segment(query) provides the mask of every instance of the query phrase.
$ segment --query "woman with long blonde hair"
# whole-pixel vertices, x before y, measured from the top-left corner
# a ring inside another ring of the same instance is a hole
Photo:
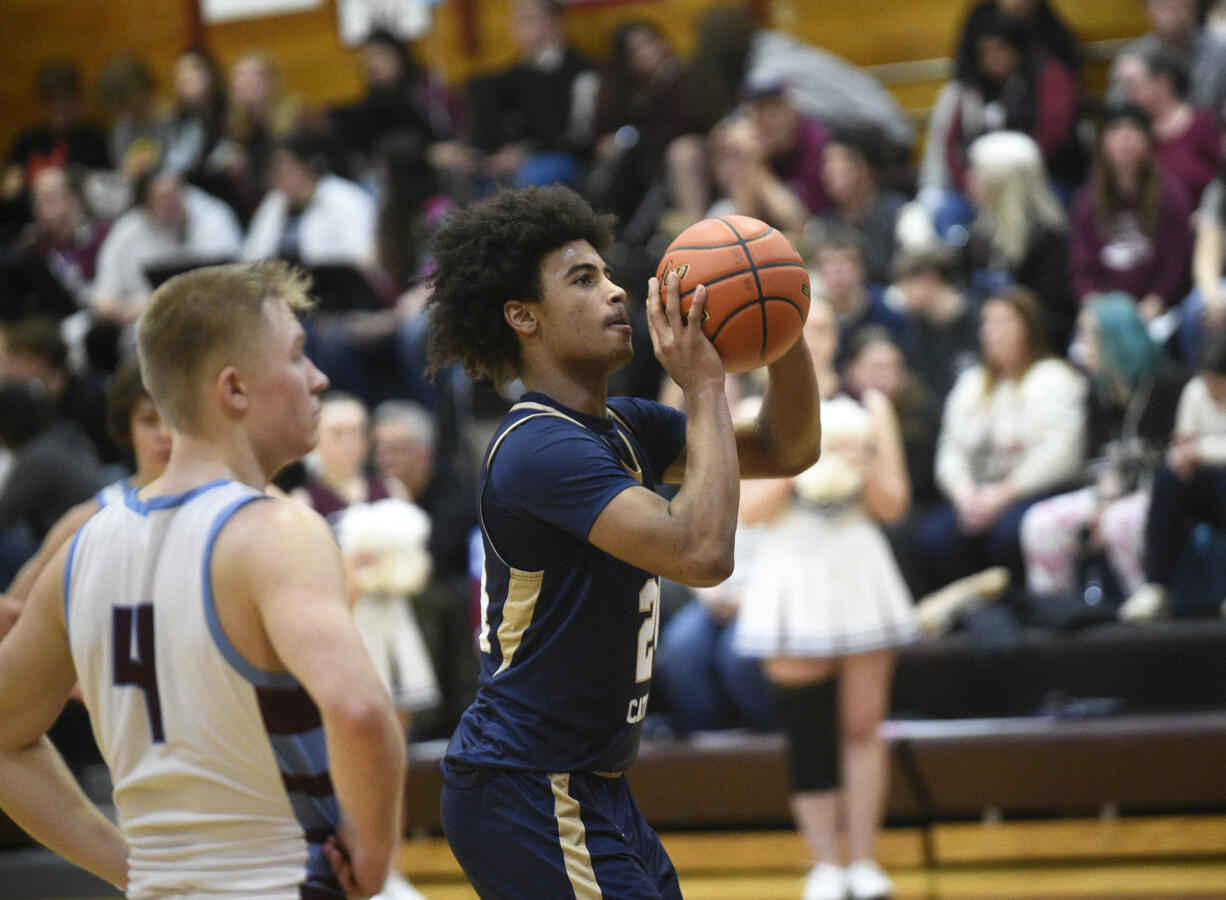
[[[1032,138],[1019,132],[1003,131],[980,136],[969,148],[968,196],[976,210],[965,254],[973,291],[981,297],[1016,283],[1036,293],[1042,308],[1044,333],[1052,347],[1066,347],[1076,316],[1076,303],[1068,282],[1068,228],[1064,208],[1050,186],[1039,146]]]

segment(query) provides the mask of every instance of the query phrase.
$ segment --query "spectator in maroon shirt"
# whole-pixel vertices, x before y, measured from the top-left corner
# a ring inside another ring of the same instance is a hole
[[[23,232],[20,245],[21,268],[30,275],[31,304],[22,311],[27,314],[46,314],[61,317],[71,314],[88,303],[90,287],[95,275],[98,251],[109,229],[109,223],[92,217],[82,194],[81,172],[58,167],[41,169],[31,183],[31,204],[34,220]],[[28,272],[30,266],[42,266],[40,273]]]
[[[717,208],[762,219],[782,230],[799,230],[808,218],[831,205],[823,183],[823,153],[831,134],[823,124],[802,114],[791,101],[786,84],[776,79],[747,84],[743,108],[716,126],[712,134],[715,178],[726,202],[716,201]]]
[[[1134,74],[1129,77],[1125,87],[1129,100],[1144,109],[1151,117],[1155,154],[1166,174],[1183,184],[1193,205],[1197,203],[1204,189],[1217,173],[1222,155],[1218,132],[1212,115],[1208,110],[1194,108],[1188,101],[1189,77],[1186,63],[1171,51],[1159,50],[1145,56]]]
[[[307,504],[334,523],[336,514],[355,503],[371,503],[391,497],[388,481],[371,473],[369,422],[368,410],[363,402],[357,398],[339,391],[332,391],[321,397],[318,444],[307,461],[311,473],[305,483],[291,491],[291,496]]]
[[[1093,293],[1124,291],[1139,300],[1143,316],[1151,321],[1186,295],[1189,286],[1192,239],[1190,216],[1192,208],[1182,184],[1164,172],[1157,159],[1148,114],[1136,105],[1110,106],[1104,116],[1090,178],[1074,199],[1070,216],[1070,250],[1073,287],[1080,300]]]
[[[1048,0],[978,0],[968,13],[962,27],[959,39],[955,64],[957,77],[963,77],[974,71],[976,65],[977,41],[985,25],[1000,15],[1016,21],[1031,44],[1062,63],[1073,73],[1078,74],[1081,68],[1081,54],[1078,40],[1061,14]]]

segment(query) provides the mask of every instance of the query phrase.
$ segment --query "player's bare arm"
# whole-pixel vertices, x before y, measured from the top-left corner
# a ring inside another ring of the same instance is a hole
[[[767,368],[768,381],[762,404],[754,420],[737,422],[735,426],[741,478],[773,478],[794,476],[804,471],[817,461],[821,444],[820,397],[811,357],[804,340],[798,337],[788,350]]]
[[[238,650],[258,667],[292,672],[317,704],[323,721],[331,775],[344,817],[334,853],[343,849],[346,863],[337,874],[349,892],[367,897],[382,889],[400,834],[400,811],[406,755],[404,740],[390,700],[361,641],[348,608],[343,564],[338,547],[326,522],[315,512],[291,500],[273,499],[252,503],[235,515],[219,536],[212,563],[215,596],[221,623]]]
[[[731,574],[739,488],[739,472],[732,424],[724,393],[724,368],[713,346],[701,330],[702,312],[707,297],[704,287],[696,289],[689,317],[682,319],[675,273],[669,275],[665,303],[660,303],[660,285],[654,277],[649,284],[648,321],[657,358],[684,393],[687,412],[686,447],[687,466],[680,490],[671,502],[644,488],[630,488],[613,499],[595,521],[588,538],[604,551],[638,567],[685,584],[697,586],[717,584]]]
[[[121,888],[126,886],[128,849],[119,831],[83,793],[64,761],[44,735],[63,709],[77,678],[69,650],[63,612],[63,573],[68,549],[66,545],[57,552],[31,592],[17,624],[0,645],[0,807],[36,840],[83,868]]]
[[[815,463],[820,453],[821,432],[820,417],[820,397],[811,360],[803,339],[799,339],[776,361],[767,367],[768,383],[761,407],[755,419],[735,420],[734,428],[741,478],[778,478],[795,476]],[[663,476],[666,483],[679,483],[684,476],[688,457],[688,448]]]
[[[0,593],[0,640],[4,637],[14,626],[20,614],[23,603],[15,597]]]
[[[76,532],[98,509],[98,500],[91,498],[69,509],[50,529],[36,552],[18,571],[7,591],[8,596],[23,603],[29,595],[37,579],[58,550],[69,541]]]

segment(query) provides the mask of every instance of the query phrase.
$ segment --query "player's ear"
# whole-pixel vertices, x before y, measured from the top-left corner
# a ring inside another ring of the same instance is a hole
[[[519,334],[528,335],[536,332],[537,326],[536,304],[512,300],[504,303],[504,317],[511,328]]]
[[[230,413],[239,413],[247,411],[250,402],[243,377],[237,368],[231,365],[223,368],[216,377],[214,384],[214,389],[223,409]]]

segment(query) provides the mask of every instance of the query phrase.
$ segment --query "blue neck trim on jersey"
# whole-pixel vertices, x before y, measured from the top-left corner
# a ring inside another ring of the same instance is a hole
[[[155,496],[147,499],[141,499],[138,495],[139,489],[129,489],[124,496],[124,501],[126,506],[141,515],[146,515],[151,512],[175,507],[184,504],[199,495],[222,485],[230,483],[232,479],[218,479],[203,484],[184,492],[176,494]]]
[[[104,507],[110,501],[126,495],[128,491],[132,489],[131,480],[131,476],[126,476],[104,487],[95,493],[94,499],[100,508]],[[107,492],[112,492],[109,497]],[[112,493],[117,490],[118,494]]]
[[[206,540],[201,573],[205,616],[210,633],[219,651],[236,672],[253,684],[265,687],[291,687],[297,685],[297,679],[289,672],[272,672],[258,668],[243,657],[225,633],[216,611],[211,574],[211,559],[214,546],[221,529],[240,508],[255,500],[268,499],[267,495],[253,490],[251,494],[240,496],[218,514],[211,527]],[[198,491],[207,489],[213,485],[202,486]]]

